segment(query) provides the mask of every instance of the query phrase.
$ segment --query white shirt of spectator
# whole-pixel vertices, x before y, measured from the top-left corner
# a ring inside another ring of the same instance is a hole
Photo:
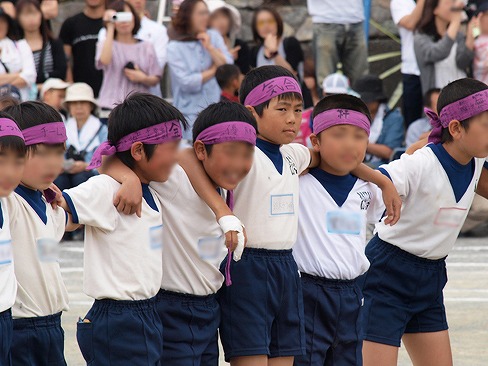
[[[12,193],[6,199],[9,216],[16,219],[10,221],[10,228],[12,239],[12,245],[16,276],[18,284],[17,296],[12,310],[13,318],[23,318],[47,316],[68,310],[68,294],[62,278],[57,253],[59,243],[65,233],[66,213],[60,208],[53,210],[50,204],[46,203],[47,224],[43,222],[36,212],[23,197],[16,193]]]
[[[247,247],[275,250],[291,249],[296,240],[298,223],[299,183],[299,175],[309,166],[311,157],[309,149],[302,145],[295,143],[284,145],[280,148],[283,159],[283,170],[281,175],[276,169],[272,161],[256,146],[253,165],[249,173],[235,190],[234,199],[235,199],[234,212],[245,226],[248,238]]]
[[[346,280],[352,280],[365,273],[369,267],[369,262],[365,254],[366,238],[366,223],[378,223],[385,209],[382,199],[381,191],[375,185],[358,179],[341,207],[339,207],[332,197],[317,179],[309,173],[300,178],[300,196],[298,230],[298,237],[293,249],[293,255],[300,271],[315,276],[329,279]]]
[[[24,88],[20,88],[20,90],[22,101],[28,101],[31,86],[36,82],[37,73],[35,67],[34,58],[30,47],[26,41],[22,40],[15,42],[7,38],[0,41],[0,47],[1,51],[0,58],[3,64],[7,67],[9,73],[20,73],[20,77],[28,84]],[[4,65],[0,64],[0,74],[5,74],[7,71],[4,66]]]
[[[71,198],[76,211],[73,221],[77,215],[78,223],[85,225],[84,270],[84,292],[89,296],[95,299],[132,300],[142,300],[154,297],[160,289],[162,274],[162,233],[164,229],[159,201],[155,198],[159,212],[151,208],[143,199],[141,219],[135,215],[125,215],[117,212],[112,200],[121,185],[110,177],[106,175],[98,175],[74,188],[63,191]]]
[[[471,182],[464,195],[457,203],[448,176],[438,159],[430,147],[424,147],[411,155],[403,154],[400,159],[382,166],[389,174],[403,202],[401,217],[398,223],[393,226],[389,226],[381,222],[376,225],[377,233],[381,239],[401,249],[419,257],[434,260],[446,257],[452,249],[470,208],[475,194],[475,188],[480,177],[485,159],[475,159],[475,171]]]
[[[373,121],[371,125],[370,135],[368,140],[370,144],[375,144],[378,140],[381,134],[383,127],[383,121],[385,114],[386,108],[386,104],[382,103],[378,106],[378,110]],[[381,160],[380,158],[373,155],[367,154],[366,157],[366,161],[371,162],[377,162]]]
[[[96,117],[91,114],[81,129],[79,131],[75,118],[71,117],[67,120],[66,125],[67,140],[70,146],[71,145],[79,152],[83,150],[87,151],[91,151],[97,148],[102,142],[97,135],[102,125],[100,120]],[[94,135],[96,137],[93,139]]]
[[[420,75],[420,71],[418,67],[414,50],[414,36],[413,32],[399,25],[402,18],[410,14],[414,11],[416,4],[414,0],[391,0],[390,6],[391,14],[394,22],[398,27],[401,40],[401,51],[402,63],[401,70],[402,74],[411,75]]]
[[[308,11],[312,18],[313,23],[349,24],[355,24],[364,21],[364,11],[363,0],[307,0]]]
[[[435,73],[436,87],[441,89],[451,82],[463,78],[467,76],[465,72],[457,67],[456,61],[457,43],[454,43],[452,47],[448,57],[436,63],[435,64]]]
[[[223,233],[215,218],[214,214],[204,201],[198,196],[181,166],[176,165],[167,182],[161,183],[152,182],[151,186],[157,194],[164,208],[162,213],[163,221],[166,225],[163,234],[163,241],[165,245],[162,261],[163,269],[161,288],[168,291],[203,296],[214,294],[219,290],[222,285],[224,278],[219,269],[220,264],[227,254]]]
[[[11,238],[9,217],[7,209],[7,204],[2,197],[0,200],[0,208],[3,218],[3,225],[0,229],[0,313],[9,309],[14,305],[17,289],[17,283],[14,271],[14,263],[12,249],[12,242]]]

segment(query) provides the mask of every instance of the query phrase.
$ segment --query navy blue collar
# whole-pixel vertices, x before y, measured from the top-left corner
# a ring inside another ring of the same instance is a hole
[[[475,168],[475,162],[473,158],[467,165],[463,165],[456,161],[445,149],[442,144],[429,144],[428,146],[434,153],[438,159],[446,173],[448,177],[457,203],[461,200],[470,184],[474,174]]]
[[[270,159],[279,173],[282,174],[283,168],[283,158],[280,151],[280,145],[275,144],[258,138],[256,142],[257,147]]]
[[[141,183],[142,187],[143,197],[148,205],[154,210],[154,211],[159,212],[159,210],[157,206],[153,196],[151,192],[150,193],[149,185],[144,183]]]
[[[19,185],[15,190],[15,192],[25,199],[30,206],[32,207],[44,224],[47,224],[47,220],[46,205],[42,198],[42,193],[38,190],[33,190],[21,185]]]
[[[358,178],[350,174],[343,176],[339,176],[331,174],[319,168],[312,168],[309,172],[325,189],[334,200],[339,207],[341,207],[347,199],[356,182]]]
[[[0,229],[4,228],[3,227],[4,222],[3,211],[1,204],[1,201],[0,203]]]

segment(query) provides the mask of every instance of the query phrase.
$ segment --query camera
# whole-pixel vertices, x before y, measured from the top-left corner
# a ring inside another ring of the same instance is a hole
[[[480,12],[488,10],[488,0],[469,0],[465,6],[461,8],[453,7],[452,6],[451,11],[463,11],[467,14],[467,19],[469,20],[474,16],[475,16]]]
[[[116,23],[123,22],[128,22],[132,21],[133,17],[133,14],[130,12],[118,12],[112,16],[112,22]]]

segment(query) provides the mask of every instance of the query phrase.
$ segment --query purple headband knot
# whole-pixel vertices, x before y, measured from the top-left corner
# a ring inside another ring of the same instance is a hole
[[[22,132],[18,126],[13,120],[6,118],[0,118],[0,137],[11,136],[13,136],[18,137],[25,141],[24,137]]]
[[[247,142],[253,145],[256,145],[256,131],[253,126],[248,123],[240,121],[229,121],[210,126],[210,127],[204,130],[197,136],[196,140],[199,140],[208,145],[234,141],[240,141]]]
[[[352,125],[360,128],[367,132],[369,137],[370,131],[370,122],[366,115],[357,111],[346,109],[332,109],[319,113],[313,120],[313,130],[314,134],[318,134],[323,131],[331,127],[339,125]]]
[[[268,101],[273,98],[279,95],[292,92],[302,95],[301,87],[295,78],[291,77],[284,76],[271,79],[264,82],[252,89],[245,99],[244,105],[257,106]]]

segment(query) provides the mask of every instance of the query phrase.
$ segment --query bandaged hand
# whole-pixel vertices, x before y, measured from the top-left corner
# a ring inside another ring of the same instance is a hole
[[[222,217],[218,220],[218,224],[219,224],[226,237],[225,243],[227,248],[229,248],[233,253],[233,258],[236,262],[240,260],[244,249],[246,238],[245,240],[244,227],[241,222],[236,216],[232,215],[227,215]]]

